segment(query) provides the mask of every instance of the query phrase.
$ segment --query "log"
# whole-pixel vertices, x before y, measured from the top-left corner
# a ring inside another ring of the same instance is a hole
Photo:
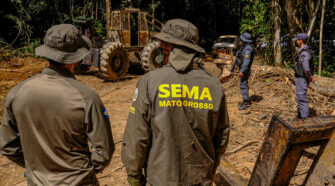
[[[275,115],[270,124],[259,155],[249,182],[249,186],[263,185],[265,186],[288,185],[292,176],[294,176],[294,172],[300,159],[304,149],[315,146],[321,146],[309,171],[312,172],[317,162],[335,129],[335,117],[322,117],[310,118],[306,120],[301,120],[289,123],[285,122]],[[322,168],[326,169],[327,165]],[[309,178],[307,177],[305,181]]]

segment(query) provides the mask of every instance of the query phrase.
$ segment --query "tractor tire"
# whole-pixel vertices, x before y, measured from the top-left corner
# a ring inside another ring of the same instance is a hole
[[[127,51],[123,48],[122,44],[118,42],[108,42],[101,48],[100,53],[100,70],[104,79],[107,80],[118,80],[122,78],[126,75],[127,72],[129,67],[129,63]]]
[[[156,58],[160,53],[160,48],[159,50],[160,45],[160,41],[153,41],[149,43],[148,43],[144,48],[141,55],[141,59],[142,69],[147,72],[152,70],[158,68],[162,67],[162,64],[156,62]]]

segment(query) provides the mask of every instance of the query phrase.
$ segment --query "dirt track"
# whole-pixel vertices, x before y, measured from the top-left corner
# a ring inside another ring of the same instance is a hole
[[[109,113],[115,144],[116,142],[116,150],[110,165],[101,173],[97,175],[101,185],[127,185],[126,174],[121,161],[120,152],[123,133],[128,115],[136,84],[140,76],[129,75],[123,80],[116,82],[105,82],[94,75],[76,75],[77,79],[95,90],[101,97]],[[234,90],[227,86],[226,91],[229,115],[231,123],[231,130],[230,139],[227,151],[230,151],[249,141],[257,141],[236,152],[226,156],[229,162],[236,166],[244,177],[249,178],[261,146],[265,132],[272,116],[266,109],[256,112],[251,109],[244,111],[237,111],[237,104],[241,99],[240,95]],[[26,78],[41,71],[46,64],[45,61],[29,58],[19,61],[15,60],[10,64],[0,62],[0,72],[1,76],[0,83],[0,110],[1,118],[5,96],[12,86]],[[25,178],[23,177],[24,169],[13,164],[4,157],[0,155],[0,185],[12,185],[25,183]],[[302,159],[297,171],[305,170],[312,160],[305,155]],[[292,185],[299,185],[305,174],[294,176],[291,181]],[[212,63],[205,65],[212,71],[217,73],[218,71]],[[250,94],[265,97],[262,93],[255,92],[251,86]],[[285,116],[286,119],[294,117],[295,113],[293,112]],[[250,115],[256,115],[260,120],[254,120],[250,119]],[[15,65],[15,63],[22,63],[22,65]],[[270,100],[263,100],[265,104]],[[231,82],[236,84],[239,82]]]

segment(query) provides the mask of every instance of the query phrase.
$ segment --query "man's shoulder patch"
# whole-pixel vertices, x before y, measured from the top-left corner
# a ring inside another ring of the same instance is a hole
[[[247,48],[244,52],[244,56],[245,58],[249,58],[250,52],[249,48],[248,50]]]
[[[133,102],[136,101],[138,94],[138,88],[136,88],[134,95]]]
[[[103,112],[103,114],[105,118],[109,118],[109,117],[108,113],[106,109],[104,109]]]

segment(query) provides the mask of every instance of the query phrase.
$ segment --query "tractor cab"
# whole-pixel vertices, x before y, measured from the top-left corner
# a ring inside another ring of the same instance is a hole
[[[107,37],[115,42],[121,42],[126,48],[131,47],[144,47],[148,43],[149,39],[149,34],[148,21],[146,17],[148,15],[146,12],[142,12],[140,9],[134,8],[126,8],[122,10],[112,11],[111,16],[111,21],[110,30],[107,31]]]

